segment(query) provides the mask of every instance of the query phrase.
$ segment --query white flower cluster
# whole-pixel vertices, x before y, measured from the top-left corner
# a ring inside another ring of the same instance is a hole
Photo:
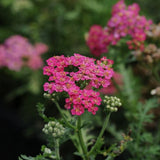
[[[49,135],[53,136],[55,138],[60,138],[63,134],[64,136],[65,130],[65,129],[59,122],[51,121],[46,124],[45,125],[42,131],[46,134]]]
[[[120,99],[116,97],[111,96],[109,97],[110,96],[105,96],[104,100],[103,101],[106,105],[106,109],[112,112],[116,112],[118,110],[118,106],[119,107],[122,105]]]

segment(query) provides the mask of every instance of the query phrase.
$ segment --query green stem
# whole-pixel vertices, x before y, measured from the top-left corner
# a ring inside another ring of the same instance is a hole
[[[59,140],[57,140],[59,139],[55,140],[55,149],[56,159],[59,160],[60,160],[59,147]]]
[[[65,116],[64,115],[62,111],[60,106],[57,101],[54,100],[53,102],[54,102],[61,115],[65,122],[67,126],[75,130],[76,128],[76,127],[69,123]]]
[[[89,160],[87,148],[84,142],[81,129],[81,118],[82,117],[78,116],[77,128],[78,138],[83,152],[84,156],[84,160]]]
[[[96,150],[97,146],[99,143],[99,142],[101,139],[107,126],[108,122],[110,118],[111,112],[107,115],[107,116],[105,120],[102,128],[100,132],[96,142],[89,152],[88,156],[89,155],[90,155]]]

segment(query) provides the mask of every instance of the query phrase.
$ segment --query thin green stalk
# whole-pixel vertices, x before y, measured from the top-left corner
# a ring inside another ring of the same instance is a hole
[[[60,113],[63,119],[64,119],[67,126],[75,130],[76,128],[76,127],[69,123],[65,116],[64,115],[62,111],[60,106],[57,101],[54,100],[53,102],[57,105],[56,106]]]
[[[111,112],[107,115],[107,116],[105,120],[102,128],[100,132],[96,142],[89,152],[88,156],[89,155],[90,155],[96,150],[97,146],[99,143],[99,142],[101,139],[107,126],[108,122],[110,118]]]
[[[56,159],[59,160],[60,160],[59,145],[59,140],[57,140],[59,139],[55,140],[55,149]]]
[[[81,130],[81,118],[82,117],[78,116],[77,128],[78,138],[83,152],[84,156],[84,160],[89,160],[87,148],[84,142]]]

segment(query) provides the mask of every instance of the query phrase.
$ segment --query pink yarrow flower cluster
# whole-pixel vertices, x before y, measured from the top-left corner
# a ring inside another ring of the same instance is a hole
[[[11,70],[18,71],[24,66],[26,66],[34,70],[41,68],[43,64],[43,62],[40,55],[48,51],[48,46],[42,43],[36,43],[33,47],[33,45],[29,43],[28,39],[23,37],[19,35],[15,35],[10,37],[4,42],[5,43],[0,45],[0,67],[7,67]]]
[[[131,38],[131,40],[127,41],[127,46],[128,44],[129,49],[139,49],[143,50],[144,48],[144,42],[146,38],[146,31],[148,31],[150,26],[153,22],[151,20],[147,20],[144,16],[139,16],[140,7],[135,3],[131,5],[127,6],[125,5],[124,0],[120,0],[118,3],[113,6],[112,11],[112,15],[111,19],[107,23],[106,27],[102,28],[101,26],[97,25],[93,25],[90,29],[87,39],[87,44],[89,47],[91,51],[95,56],[99,56],[103,53],[107,52],[108,50],[108,46],[111,45],[116,45],[118,41],[122,38],[127,36],[128,34]]]
[[[93,114],[95,114],[98,109],[97,105],[100,105],[102,100],[101,100],[99,92],[94,91],[94,88],[98,89],[101,87],[106,87],[110,85],[110,80],[114,73],[112,68],[111,67],[113,63],[113,61],[108,59],[104,57],[99,60],[96,61],[95,59],[86,57],[79,54],[73,54],[75,55],[70,57],[60,56],[56,56],[52,57],[47,60],[47,64],[48,65],[43,68],[43,74],[49,76],[48,83],[47,81],[44,85],[44,91],[46,91],[50,94],[57,92],[65,92],[68,94],[68,98],[65,99],[66,105],[65,103],[65,108],[71,110],[72,115],[79,115],[83,114],[85,110],[87,110]],[[93,87],[89,89],[85,89],[86,85],[87,85],[89,84]],[[72,68],[71,72],[65,70],[70,68]],[[72,70],[76,68],[76,71]]]

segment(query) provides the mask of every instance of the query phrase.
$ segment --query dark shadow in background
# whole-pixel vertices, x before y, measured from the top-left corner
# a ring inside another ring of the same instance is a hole
[[[26,139],[28,138],[24,137],[23,132],[25,128],[21,122],[22,122],[20,118],[18,118],[18,116],[14,110],[9,109],[2,105],[1,101],[0,104],[0,146],[0,151],[1,159],[10,160],[18,160],[18,156],[19,156],[22,154],[35,156],[35,155],[39,154],[42,143],[37,137],[32,136],[32,138],[30,139]]]

